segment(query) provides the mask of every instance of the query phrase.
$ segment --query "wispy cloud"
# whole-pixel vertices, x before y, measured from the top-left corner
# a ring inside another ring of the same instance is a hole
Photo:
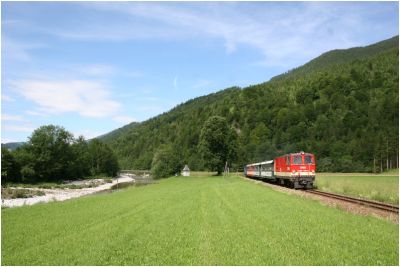
[[[51,80],[22,80],[18,81],[10,82],[12,88],[27,99],[37,104],[40,111],[53,114],[69,112],[76,112],[85,117],[106,117],[117,112],[121,105],[110,98],[110,92],[104,84],[95,81],[79,80],[59,80],[55,81]]]
[[[42,111],[29,110],[25,112],[26,114],[34,116],[45,117],[49,117],[49,114],[47,114]]]
[[[18,115],[14,115],[4,114],[4,112],[1,116],[1,120],[4,121],[24,121],[24,118],[22,116]]]
[[[126,3],[115,2],[111,3],[104,2],[93,4],[84,3],[84,7],[119,16],[124,23],[113,22],[91,24],[87,23],[84,27],[76,28],[72,31],[59,31],[55,34],[62,34],[64,38],[95,40],[104,39],[120,41],[134,39],[168,39],[173,40],[201,38],[214,38],[223,39],[227,53],[233,53],[243,45],[252,47],[260,52],[264,57],[257,63],[269,66],[290,66],[301,63],[330,49],[351,47],[359,44],[360,33],[364,33],[375,26],[374,31],[378,33],[385,25],[376,26],[371,22],[365,20],[373,9],[366,9],[364,5],[357,3],[306,3],[302,2],[294,3],[276,3],[272,2],[248,3],[183,3]]]
[[[15,99],[11,97],[4,94],[1,95],[1,100],[3,101],[10,102],[14,102],[15,100]]]
[[[30,133],[34,131],[35,127],[33,127],[29,125],[10,125],[6,124],[5,126],[3,123],[2,127],[2,131],[15,132],[23,132]]]
[[[368,3],[304,2],[261,2],[255,3],[239,2],[180,3],[140,2],[81,2],[75,7],[91,11],[88,16],[80,17],[79,22],[64,23],[60,20],[50,25],[41,25],[31,21],[27,22],[10,22],[7,26],[30,28],[32,31],[67,39],[91,41],[108,41],[117,42],[142,39],[189,40],[222,40],[227,53],[233,53],[243,46],[250,47],[263,55],[257,63],[268,66],[293,67],[331,49],[362,45],[363,36],[367,33],[376,35],[377,41],[390,36],[378,36],[384,32],[398,33],[398,27],[394,28],[390,23],[383,20],[378,25],[372,18],[380,17],[384,18],[388,10],[397,6],[372,2]],[[6,41],[4,47],[10,51],[15,50],[13,54],[21,59],[28,59],[27,46]],[[107,71],[107,69],[93,69],[93,73]],[[103,19],[106,17],[111,17],[119,19]]]
[[[176,90],[177,92],[178,88],[178,76],[175,76],[174,80],[173,81],[173,86],[174,90]]]
[[[127,124],[132,122],[137,121],[134,117],[128,116],[114,116],[113,119],[116,122],[123,124]]]
[[[99,132],[86,129],[84,129],[82,130],[74,131],[72,132],[75,138],[79,138],[77,137],[82,136],[86,139],[91,139],[101,135],[102,133]]]
[[[5,144],[4,143],[18,142],[16,139],[12,138],[4,138],[2,135],[1,139],[1,143]]]
[[[26,62],[27,61],[31,61],[32,57],[30,51],[31,50],[45,47],[45,45],[37,43],[29,43],[20,41],[13,39],[10,38],[6,36],[2,36],[2,41],[1,39],[2,47],[2,54],[3,60],[20,61]]]
[[[78,67],[78,71],[82,74],[86,74],[92,76],[109,76],[115,74],[117,71],[116,67],[111,65],[103,64],[91,64],[93,65],[89,65]]]

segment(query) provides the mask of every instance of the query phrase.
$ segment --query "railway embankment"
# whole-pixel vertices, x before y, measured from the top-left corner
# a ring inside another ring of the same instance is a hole
[[[342,199],[330,196],[327,194],[317,194],[313,191],[301,190],[296,190],[271,183],[253,179],[243,177],[243,179],[250,181],[263,186],[269,187],[275,190],[288,194],[297,195],[301,197],[313,199],[319,202],[324,205],[340,209],[348,212],[365,216],[372,216],[389,220],[399,225],[399,214],[395,212],[378,208],[373,206],[355,202],[356,201],[351,202],[343,198]]]

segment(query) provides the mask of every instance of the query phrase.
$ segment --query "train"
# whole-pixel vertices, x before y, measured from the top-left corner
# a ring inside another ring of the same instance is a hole
[[[244,175],[247,177],[273,181],[286,186],[296,189],[312,189],[315,181],[316,160],[314,154],[301,151],[297,153],[291,153],[275,158],[274,160],[270,160],[257,163],[247,164],[244,168]]]

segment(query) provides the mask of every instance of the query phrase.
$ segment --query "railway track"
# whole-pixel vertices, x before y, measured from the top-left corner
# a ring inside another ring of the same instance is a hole
[[[325,192],[313,189],[311,190],[306,190],[306,192],[313,194],[327,197],[345,201],[371,207],[378,209],[395,213],[399,214],[399,207],[394,205],[368,200],[351,197],[332,193]]]

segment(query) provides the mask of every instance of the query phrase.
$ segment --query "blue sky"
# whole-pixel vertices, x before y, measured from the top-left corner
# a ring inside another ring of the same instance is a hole
[[[1,2],[1,56],[2,142],[26,141],[34,129],[42,125],[54,124],[63,126],[76,136],[81,135],[90,138],[106,133],[133,121],[142,121],[166,111],[187,100],[233,86],[244,87],[266,81],[274,76],[303,64],[324,52],[334,49],[366,45],[398,35],[398,2],[127,2]]]

